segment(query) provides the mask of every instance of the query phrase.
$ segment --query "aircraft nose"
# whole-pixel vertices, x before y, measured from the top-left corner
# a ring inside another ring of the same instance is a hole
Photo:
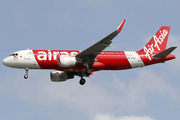
[[[2,63],[6,66],[8,66],[9,61],[10,62],[8,58],[5,58]]]

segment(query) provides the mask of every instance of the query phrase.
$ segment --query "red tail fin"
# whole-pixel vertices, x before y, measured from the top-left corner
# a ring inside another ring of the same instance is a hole
[[[170,26],[162,26],[158,31],[152,38],[145,47],[141,50],[139,51],[144,52],[151,54],[154,52],[160,52],[165,50],[166,48],[167,43],[170,29]]]

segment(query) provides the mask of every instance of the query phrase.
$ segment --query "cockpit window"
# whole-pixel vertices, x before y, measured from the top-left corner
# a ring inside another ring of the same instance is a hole
[[[18,53],[14,53],[9,56],[18,56]]]

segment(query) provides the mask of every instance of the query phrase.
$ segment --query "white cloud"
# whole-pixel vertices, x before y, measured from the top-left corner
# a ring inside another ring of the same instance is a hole
[[[82,111],[86,110],[88,113],[93,114],[99,112],[99,111],[104,112],[114,110],[116,107],[118,111],[127,111],[134,112],[146,106],[147,100],[148,97],[154,94],[158,94],[174,101],[180,100],[177,89],[172,87],[162,76],[150,70],[140,70],[138,74],[138,78],[130,79],[128,83],[122,82],[115,74],[113,80],[109,83],[103,85],[99,84],[93,84],[90,79],[83,87],[78,84],[79,80],[76,79],[64,82],[58,83],[51,82],[49,76],[49,71],[45,72],[35,71],[31,71],[30,76],[28,80],[23,80],[23,76],[21,72],[15,79],[14,84],[14,90],[19,97],[27,102],[39,104],[47,106],[58,106],[62,104],[66,104],[66,105],[77,109],[81,109]]]
[[[148,116],[128,116],[116,117],[112,115],[108,114],[98,114],[92,119],[95,120],[155,120],[150,117]]]
[[[87,81],[87,85],[86,83],[85,86],[80,86],[78,82],[80,78],[76,79],[76,78],[70,81],[62,82],[59,83],[50,81],[49,72],[45,72],[33,71],[28,75],[30,76],[28,80],[23,80],[23,75],[21,74],[18,75],[14,82],[14,89],[20,98],[25,100],[29,102],[36,103],[47,106],[59,105],[64,103],[72,107],[74,107],[84,109],[88,109],[89,111],[94,110],[99,110],[99,108],[103,108],[107,109],[107,105],[109,107],[113,102],[113,96],[106,89],[102,87],[97,85],[93,85],[92,83]],[[32,76],[34,77],[32,79],[31,75]]]
[[[175,100],[176,101],[180,100],[180,97],[178,93],[178,90],[172,86],[167,82],[163,76],[166,76],[162,74],[162,75],[153,71],[144,69],[145,70],[140,70],[138,74],[138,78],[133,79],[132,78],[128,84],[126,84],[119,80],[118,79],[115,75],[113,86],[118,89],[120,94],[121,93],[124,95],[119,96],[119,101],[120,99],[122,104],[121,107],[123,106],[123,108],[129,111],[135,111],[139,109],[144,107],[144,105],[146,105],[148,97],[154,94],[158,94],[162,96],[167,97],[167,99]]]

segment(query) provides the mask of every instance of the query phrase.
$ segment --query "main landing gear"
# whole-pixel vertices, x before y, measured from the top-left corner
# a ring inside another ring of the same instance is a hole
[[[25,70],[26,74],[24,76],[25,79],[29,78],[28,77],[28,73],[29,69],[27,67]]]
[[[81,77],[80,82],[79,80],[80,85],[84,85],[86,81],[85,79]]]
[[[79,80],[80,85],[84,85],[86,81],[83,77],[83,75],[81,75],[81,77],[80,82]],[[88,76],[91,74],[92,70],[91,69],[87,69],[85,73],[87,77]]]
[[[79,80],[80,85],[84,85],[86,81],[83,77],[84,76],[88,76],[93,72],[91,71],[93,70],[89,69],[89,66],[88,61],[84,61],[83,64],[87,69],[85,73],[85,75],[82,74],[84,73],[81,73],[81,77],[80,82]]]

